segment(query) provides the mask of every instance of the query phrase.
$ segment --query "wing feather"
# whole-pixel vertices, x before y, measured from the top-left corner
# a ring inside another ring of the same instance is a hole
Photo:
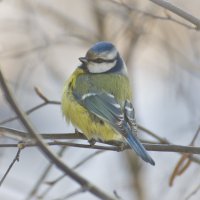
[[[128,100],[125,104],[124,112],[122,109],[120,105],[116,100],[112,94],[104,93],[89,93],[84,95],[80,98],[80,102],[87,110],[108,123],[120,134],[122,134],[130,146],[141,158],[147,162],[151,163],[152,165],[156,164],[154,162],[143,146],[140,142],[132,133],[132,125],[133,127],[135,121],[134,112],[132,108],[132,104],[128,103]]]

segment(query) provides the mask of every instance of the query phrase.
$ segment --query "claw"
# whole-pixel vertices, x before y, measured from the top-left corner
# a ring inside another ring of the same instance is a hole
[[[96,142],[97,141],[93,138],[89,140],[88,141],[91,146],[94,146]]]

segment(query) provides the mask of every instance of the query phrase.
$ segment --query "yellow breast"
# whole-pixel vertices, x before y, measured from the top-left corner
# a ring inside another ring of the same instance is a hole
[[[93,138],[96,140],[100,139],[100,140],[104,141],[108,141],[115,140],[122,141],[122,136],[115,131],[108,123],[104,122],[97,122],[93,120],[90,113],[82,106],[78,103],[74,97],[72,92],[76,82],[76,78],[80,75],[84,73],[82,69],[78,68],[71,76],[67,82],[65,84],[63,92],[61,106],[64,117],[65,116],[67,123],[71,122],[75,127],[81,130],[86,137],[90,140]]]

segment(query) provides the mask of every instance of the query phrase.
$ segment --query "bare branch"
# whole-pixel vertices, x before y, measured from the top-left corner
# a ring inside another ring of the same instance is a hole
[[[191,158],[191,153],[184,153],[179,160],[174,169],[171,176],[169,181],[169,185],[172,186],[174,181],[177,175],[178,176],[179,176],[185,172],[189,167],[191,163],[190,156]],[[194,146],[194,143],[200,132],[200,128],[199,126],[190,144],[192,146]],[[186,160],[186,164],[185,162]]]
[[[109,0],[112,2],[116,4],[124,7],[129,10],[136,12],[143,15],[144,16],[154,19],[166,21],[171,21],[178,24],[183,26],[189,29],[195,29],[195,30],[197,29],[193,26],[189,25],[177,20],[178,19],[175,19],[171,16],[168,14],[167,13],[165,18],[165,16],[161,16],[153,14],[149,12],[147,12],[143,10],[141,10],[132,6],[121,1],[120,2],[115,0]]]
[[[183,153],[200,154],[200,147],[187,146],[168,144],[148,144],[142,143],[146,149],[146,150],[150,151],[167,152],[176,152]],[[131,148],[127,145],[121,146],[115,146],[105,145],[107,146],[99,145],[82,144],[78,143],[68,142],[56,141],[52,141],[54,142],[47,142],[46,145],[53,146],[66,146],[83,148],[90,149],[104,150],[115,151],[119,152],[125,150],[125,149],[129,149]],[[23,143],[24,147],[31,147],[40,146],[35,142],[25,142]],[[17,147],[17,144],[0,144],[0,148],[5,147]]]
[[[43,139],[50,139],[54,140],[63,139],[79,139],[86,140],[86,138],[82,133],[78,132],[74,133],[43,133],[39,134],[41,135]],[[4,127],[0,127],[0,135],[11,138],[19,141],[24,140],[22,141],[27,140],[27,136],[30,133],[22,131],[10,128]]]
[[[87,191],[88,188],[84,188],[82,187],[78,189],[77,189],[74,191],[62,197],[53,199],[54,200],[66,200],[70,198],[75,196],[76,195],[84,192]],[[41,198],[40,196],[39,198]]]
[[[138,125],[138,128],[143,131],[147,133],[147,134],[152,136],[152,137],[157,139],[157,140],[161,142],[161,144],[173,144],[171,143],[165,138],[163,138],[159,136],[153,132],[140,125]],[[200,160],[197,158],[193,156],[190,156],[189,159],[192,160],[192,161],[197,163],[200,164]]]
[[[39,89],[40,88],[35,87],[34,89],[36,93],[44,102],[39,104],[35,106],[30,109],[27,110],[26,113],[28,115],[37,110],[45,106],[50,105],[60,105],[60,101],[49,100]],[[4,120],[0,122],[0,125],[3,125],[4,124],[15,120],[18,119],[18,116],[14,116],[16,117],[12,117]]]
[[[85,136],[83,134],[79,133],[69,133],[55,134],[51,133],[53,134],[41,134],[42,137],[46,139],[52,139],[55,141],[46,143],[49,145],[64,145],[74,147],[87,148],[94,149],[107,150],[116,151],[120,151],[129,148],[127,144],[122,150],[122,147],[118,145],[115,141],[106,143],[107,142],[102,142],[100,143],[113,145],[115,146],[106,146],[92,145],[94,146],[84,144],[80,144],[68,142],[57,141],[57,139],[82,139],[86,140]],[[199,154],[200,152],[200,147],[187,146],[175,145],[171,144],[165,139],[161,138],[142,126],[139,126],[140,129],[147,132],[161,141],[161,144],[145,144],[143,143],[147,150],[154,151],[178,152],[185,153]],[[27,135],[29,134],[21,131],[20,130],[17,134],[18,131],[14,129],[4,128],[6,127],[0,127],[0,134],[3,134],[1,133],[2,129],[8,131],[10,131],[18,135],[22,134],[23,135]],[[27,147],[37,146],[37,144],[33,141],[24,141],[24,146]],[[0,147],[15,147],[18,145],[16,144],[0,144]]]
[[[84,164],[91,159],[100,154],[106,151],[99,150],[101,151],[97,151],[95,152],[83,159],[72,168],[75,169],[76,169]]]
[[[196,30],[199,30],[200,28],[200,19],[197,18],[192,15],[191,14],[176,6],[167,1],[163,0],[149,0],[152,2],[168,10],[181,17],[190,22],[196,26]]]
[[[51,181],[45,182],[49,185],[49,189],[48,187],[40,196],[39,195],[40,199],[43,199],[45,195],[46,196],[50,191],[51,189],[52,191],[52,188],[64,178],[67,176],[64,174]],[[93,158],[97,155],[106,151],[100,151],[102,150],[98,151],[97,151],[90,155],[85,158],[78,163],[72,168],[75,169],[76,169],[88,161]]]
[[[11,169],[14,165],[16,161],[19,161],[19,157],[21,152],[21,149],[24,147],[20,145],[18,145],[18,150],[13,160],[9,166],[6,172],[0,181],[0,188],[1,186],[2,185],[4,181]]]
[[[160,142],[164,144],[169,144],[169,142],[166,138],[162,138],[153,132],[146,128],[138,124],[137,127],[138,125],[138,129],[145,132],[149,135],[156,139]]]
[[[39,188],[43,182],[46,177],[47,176],[54,165],[53,163],[50,163],[46,168],[43,173],[42,175],[38,180],[32,190],[28,195],[26,198],[26,200],[30,200],[31,198],[32,197],[36,194]],[[61,155],[62,157],[62,155],[66,149],[66,147],[62,147],[58,153],[59,158]]]
[[[10,105],[15,112],[18,117],[19,115],[20,120],[24,126],[30,134],[31,137],[34,138],[38,145],[40,149],[48,159],[52,162],[61,170],[78,183],[89,191],[94,195],[101,199],[109,200],[113,200],[114,198],[109,195],[108,195],[92,184],[75,172],[65,165],[65,163],[56,156],[43,141],[41,136],[38,134],[36,132],[32,126],[32,125],[28,120],[26,114],[22,112],[22,110],[18,104],[17,103],[7,85],[0,68],[0,80],[1,86],[3,90],[7,100]]]
[[[38,87],[34,87],[34,89],[37,95],[45,102],[49,102],[49,99],[45,96],[44,95],[40,90]]]
[[[200,184],[186,197],[186,199],[184,200],[188,200],[197,193],[200,189]]]

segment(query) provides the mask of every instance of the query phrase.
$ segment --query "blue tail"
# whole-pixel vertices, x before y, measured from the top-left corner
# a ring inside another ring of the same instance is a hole
[[[144,147],[140,142],[134,135],[129,133],[126,138],[127,141],[129,145],[136,153],[138,155],[145,161],[151,164],[151,165],[155,165],[155,162],[154,161],[147,152]]]

